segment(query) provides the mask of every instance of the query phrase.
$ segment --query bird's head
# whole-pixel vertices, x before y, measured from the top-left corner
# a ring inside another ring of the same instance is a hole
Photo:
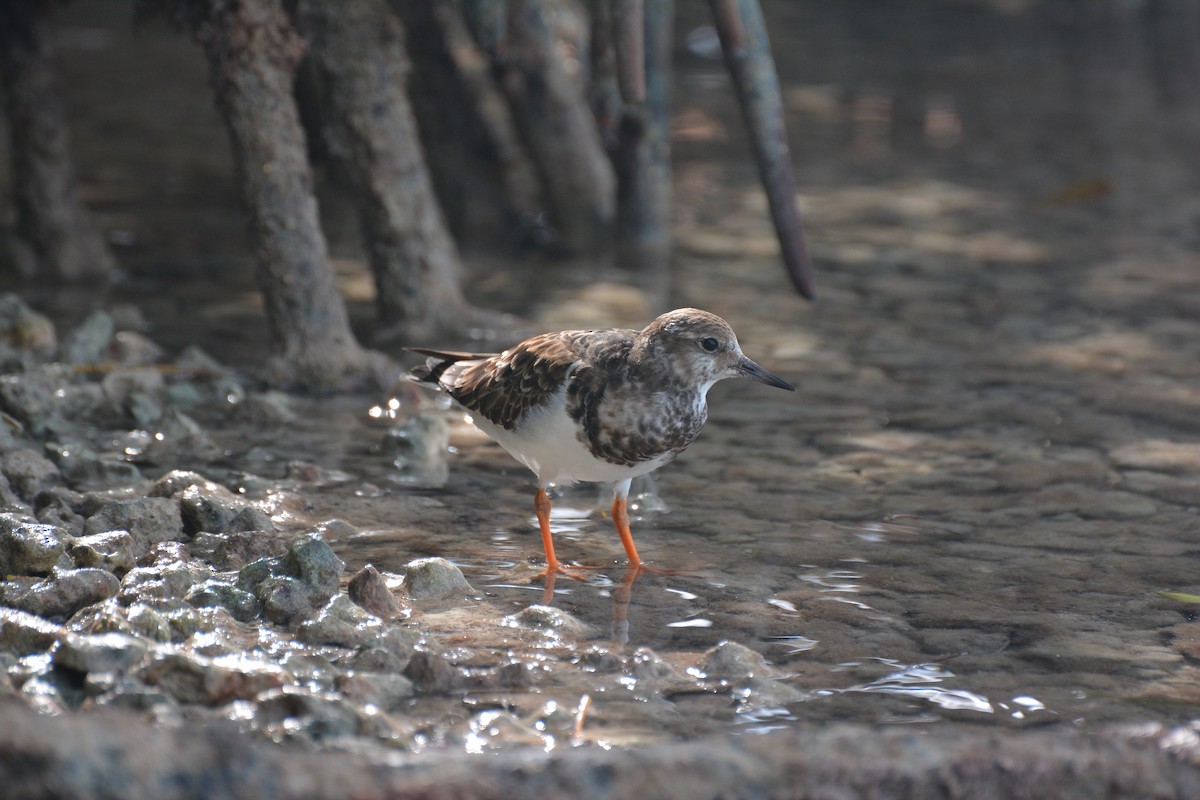
[[[639,333],[634,346],[642,363],[667,380],[706,391],[713,383],[728,378],[740,377],[753,379],[768,385],[794,391],[792,385],[761,367],[742,353],[734,331],[725,320],[709,312],[692,308],[684,308],[668,312],[658,317]]]

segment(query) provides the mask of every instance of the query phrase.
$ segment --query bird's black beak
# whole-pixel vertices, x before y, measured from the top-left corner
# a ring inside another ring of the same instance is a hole
[[[740,375],[763,383],[767,385],[795,392],[795,387],[781,378],[766,370],[750,359],[743,356],[735,368]]]

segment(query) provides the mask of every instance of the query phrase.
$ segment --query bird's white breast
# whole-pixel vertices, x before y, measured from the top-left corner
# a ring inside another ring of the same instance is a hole
[[[538,476],[540,483],[570,484],[577,481],[600,482],[617,482],[648,473],[671,460],[675,455],[671,453],[631,466],[622,466],[595,457],[580,437],[580,428],[566,410],[566,382],[547,403],[529,411],[515,431],[510,431],[477,415],[471,415],[474,424]]]

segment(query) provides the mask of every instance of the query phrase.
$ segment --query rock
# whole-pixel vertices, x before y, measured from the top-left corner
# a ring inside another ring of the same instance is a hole
[[[111,573],[101,569],[83,568],[52,571],[49,577],[30,586],[13,586],[13,581],[2,585],[2,599],[4,604],[46,618],[68,618],[78,610],[116,595],[120,587],[119,580]]]
[[[0,342],[17,349],[30,351],[39,357],[49,357],[57,345],[57,335],[53,324],[48,317],[33,310],[17,295],[10,293],[0,294]]]
[[[210,579],[192,586],[184,598],[186,602],[195,607],[223,607],[239,622],[248,622],[257,618],[261,609],[257,598],[252,594],[229,583],[214,579]]]
[[[270,735],[290,735],[302,734],[316,740],[359,734],[362,726],[361,712],[345,699],[335,694],[315,692],[292,686],[285,687],[265,692],[255,700],[254,725]]]
[[[180,652],[170,652],[159,655],[139,671],[138,676],[147,684],[160,687],[178,701],[185,703],[198,703],[215,706],[237,699],[250,699],[261,692],[282,686],[290,682],[291,676],[278,666],[240,656],[211,658]]]
[[[261,604],[263,617],[278,624],[286,625],[296,618],[311,613],[313,609],[310,588],[299,579],[288,576],[277,576],[268,578],[257,586],[256,596]]]
[[[290,397],[284,392],[273,390],[261,393],[255,392],[250,394],[234,407],[233,419],[261,427],[279,426],[294,422],[297,414],[292,410]]]
[[[444,558],[432,557],[413,560],[408,563],[401,589],[410,598],[416,600],[435,600],[472,594],[476,591],[467,581],[459,568]]]
[[[163,613],[143,603],[135,603],[125,608],[115,598],[104,603],[88,608],[77,614],[70,620],[69,629],[78,633],[93,634],[112,632],[119,632],[158,642],[170,642],[172,630],[169,620]]]
[[[58,484],[61,479],[58,469],[54,463],[33,449],[27,448],[19,448],[0,455],[0,471],[18,496],[27,502],[32,502],[38,493]]]
[[[0,475],[0,513],[12,513],[22,515],[26,515],[32,513],[33,509],[23,501],[11,487],[7,479],[2,475]]]
[[[19,421],[29,435],[38,438],[65,432],[71,427],[65,420],[89,418],[104,401],[102,390],[96,385],[72,386],[73,374],[63,365],[47,365],[16,375],[6,376],[0,382],[0,408]]]
[[[246,506],[235,514],[229,523],[228,530],[232,533],[245,533],[274,534],[276,530],[274,523],[266,512],[254,506]]]
[[[102,378],[100,385],[112,409],[139,428],[148,428],[158,421],[163,412],[163,400],[165,392],[165,380],[160,370],[148,368],[136,368],[134,369],[120,369],[109,372]]]
[[[195,583],[195,578],[185,562],[177,561],[151,566],[138,567],[127,572],[121,582],[121,599],[125,602],[171,599],[182,599]]]
[[[78,536],[82,534],[85,518],[79,511],[82,505],[83,495],[61,486],[57,486],[41,492],[35,497],[34,508],[38,521],[48,524],[58,525],[73,536]]]
[[[344,565],[324,539],[320,533],[310,533],[298,537],[292,541],[285,557],[285,563],[291,574],[297,577],[312,590],[312,604],[321,603],[338,592],[340,587],[340,578]]]
[[[344,595],[336,595],[318,613],[316,617],[301,624],[296,634],[298,640],[309,644],[320,645],[333,645],[345,647],[358,647],[374,639],[382,630],[383,624],[379,619],[355,605]]]
[[[646,647],[641,647],[635,651],[630,661],[630,673],[636,680],[654,683],[677,678],[676,671],[654,651]]]
[[[228,533],[221,535],[212,552],[212,564],[219,570],[240,569],[257,560],[274,559],[287,551],[288,541],[285,535],[276,532],[271,528],[242,531],[232,530]],[[234,520],[235,525],[247,513],[258,509],[247,509]]]
[[[403,671],[408,664],[421,636],[412,630],[392,625],[388,627],[356,652],[349,661],[351,668],[362,671],[396,673]]]
[[[109,531],[76,538],[69,548],[69,553],[76,566],[101,568],[118,575],[123,575],[135,566],[133,537],[126,531]]]
[[[245,504],[223,487],[205,488],[198,486],[188,486],[179,495],[179,500],[182,522],[186,533],[193,534],[203,531],[221,533],[228,531],[234,518],[244,509]]]
[[[446,694],[461,688],[464,683],[464,675],[441,653],[425,648],[414,651],[403,673],[413,684],[417,691],[423,694]]]
[[[122,330],[115,334],[111,343],[109,355],[109,360],[123,366],[149,366],[157,363],[163,357],[163,350],[152,340],[140,333],[128,330]]]
[[[0,652],[23,656],[46,651],[67,632],[61,627],[32,614],[19,610],[0,606]]]
[[[202,475],[196,472],[184,470],[172,470],[154,481],[148,492],[148,496],[169,498],[174,497],[189,487],[195,486],[206,491],[217,491],[223,488],[220,484],[210,481]]]
[[[64,363],[76,365],[97,364],[105,362],[109,345],[115,330],[115,324],[111,316],[103,310],[96,310],[87,316],[82,323],[65,336],[60,348],[59,357]]]
[[[574,638],[583,638],[589,635],[589,627],[570,614],[556,607],[534,604],[515,614],[505,617],[502,624]]]
[[[141,661],[148,651],[147,645],[138,638],[118,631],[93,635],[83,635],[70,633],[63,637],[54,653],[53,664],[82,672],[121,672],[129,669]]]
[[[349,580],[348,593],[350,599],[365,610],[384,620],[389,620],[407,616],[408,612],[396,599],[388,588],[386,582],[373,565],[367,564]]]
[[[762,655],[751,649],[736,642],[724,641],[704,653],[698,667],[710,678],[723,679],[738,679],[758,676],[769,677],[777,677],[778,671],[768,665]]]
[[[351,701],[361,706],[373,705],[388,711],[396,709],[406,700],[414,694],[414,687],[409,679],[400,674],[356,671],[341,675],[335,680],[335,688]]]
[[[133,538],[135,554],[140,556],[155,543],[180,539],[183,535],[183,526],[178,503],[166,498],[147,497],[143,498],[113,500],[102,505],[98,511],[88,517],[84,526],[84,534],[88,535],[116,530],[127,530]]]
[[[54,525],[31,522],[13,514],[0,514],[0,576],[12,574],[19,575],[46,574],[58,563],[65,550],[64,534]]]

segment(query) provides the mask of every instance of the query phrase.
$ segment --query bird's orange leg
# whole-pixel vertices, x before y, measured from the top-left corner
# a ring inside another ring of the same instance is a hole
[[[644,566],[644,562],[640,558],[633,540],[629,522],[627,496],[617,495],[614,500],[612,508],[612,517],[616,528],[628,557],[630,566],[635,568]]]
[[[550,525],[551,505],[548,495],[543,487],[539,487],[535,496],[535,509],[540,529],[547,561],[547,567],[534,579],[551,577],[556,574],[561,574],[576,580],[586,580],[583,576],[577,575],[572,572],[557,559],[553,542],[553,537]],[[588,567],[572,567],[578,569],[585,569]]]

